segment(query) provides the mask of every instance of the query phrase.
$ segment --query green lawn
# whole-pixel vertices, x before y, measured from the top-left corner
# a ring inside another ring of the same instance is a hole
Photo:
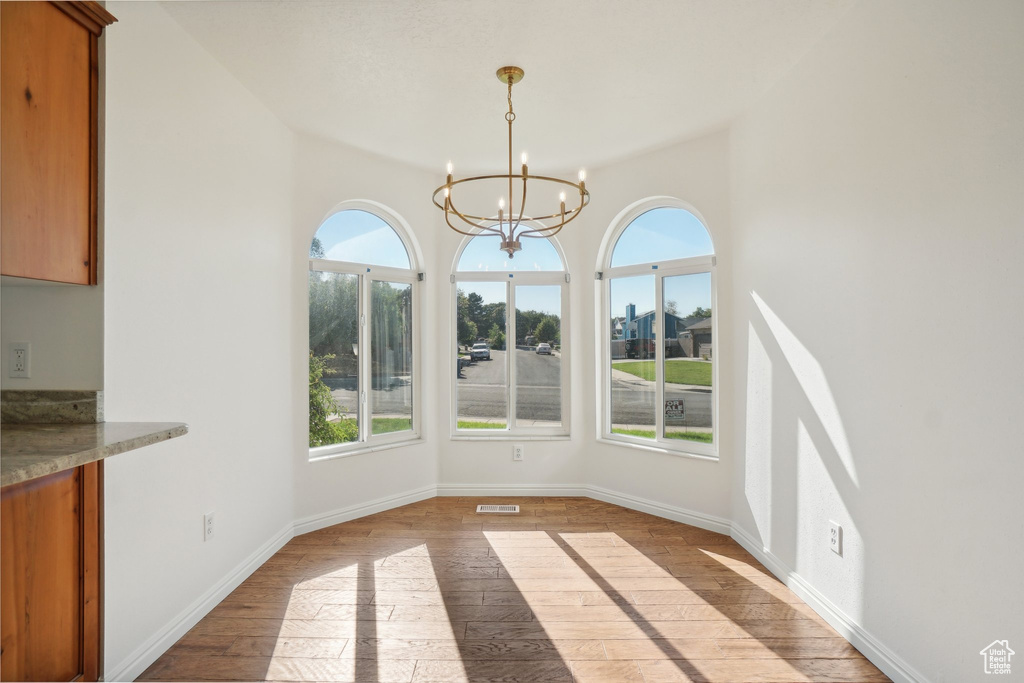
[[[391,418],[375,417],[372,421],[372,434],[379,434],[412,430],[412,419],[407,417]]]
[[[391,418],[377,417],[372,419],[372,434],[382,434],[394,432],[407,431],[412,429],[412,421],[410,417],[400,418]],[[336,424],[351,425],[352,438],[345,441],[352,441],[356,440],[358,432],[356,426],[356,422],[354,418],[345,418],[335,421]]]
[[[457,425],[458,429],[506,429],[506,423],[495,423],[478,421],[462,420],[458,420]]]
[[[670,432],[666,433],[666,438],[701,442],[706,443],[712,443],[712,433],[708,432],[693,432],[686,431],[682,432]],[[655,438],[655,430],[626,429],[612,428],[613,433],[638,437],[651,439]]]
[[[712,370],[712,363],[708,362],[676,359],[665,361],[665,378],[667,383],[711,386]],[[613,369],[622,371],[652,382],[655,378],[655,361],[630,361],[628,362],[616,362],[612,364]]]
[[[404,431],[412,430],[412,422],[411,418],[393,418],[377,417],[372,419],[372,433],[376,435]],[[458,429],[506,429],[506,423],[494,423],[478,421],[458,420]],[[347,422],[354,422],[354,420],[348,419]]]

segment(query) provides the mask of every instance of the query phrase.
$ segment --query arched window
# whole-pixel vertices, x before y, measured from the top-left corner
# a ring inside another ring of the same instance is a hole
[[[554,239],[522,239],[522,249],[512,258],[499,249],[500,239],[490,235],[467,237],[457,255],[453,275],[454,350],[452,431],[454,438],[527,437],[543,438],[569,434],[568,352],[568,276],[560,249]]]
[[[604,305],[605,347],[601,360],[604,385],[603,438],[622,443],[642,444],[695,455],[715,457],[716,377],[715,352],[715,260],[713,243],[708,229],[695,210],[679,200],[661,197],[640,201],[623,211],[609,229],[598,268]]]
[[[418,294],[417,258],[408,228],[399,217],[381,206],[367,202],[345,202],[335,209],[319,227],[309,246],[309,454],[314,458],[389,445],[418,438],[419,428],[417,392],[418,345],[414,316]]]

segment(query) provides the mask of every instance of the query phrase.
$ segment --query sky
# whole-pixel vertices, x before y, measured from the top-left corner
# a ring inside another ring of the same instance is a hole
[[[561,285],[516,285],[516,305],[519,310],[527,311],[531,310],[561,316]],[[474,292],[480,295],[483,299],[484,304],[506,302],[506,282],[458,282],[457,287],[467,295]]]
[[[662,263],[669,260],[714,253],[710,238],[701,222],[687,210],[666,207],[651,210],[639,216],[623,232],[613,249],[611,267],[649,263]],[[317,231],[328,259],[402,268],[410,268],[408,253],[396,232],[382,219],[366,211],[348,210],[331,215]],[[547,239],[522,239],[523,249],[511,259],[500,249],[498,236],[483,235],[470,240],[459,259],[458,270],[472,272],[563,271],[564,267],[553,245]],[[679,315],[686,315],[698,307],[710,307],[710,273],[664,278],[664,301],[676,301]],[[611,280],[611,316],[625,316],[626,304],[634,303],[638,314],[654,309],[654,274]],[[516,290],[517,306],[520,310],[535,310],[561,316],[561,286],[520,286]],[[486,303],[504,302],[506,298],[506,282],[485,283],[460,283],[465,292],[477,291]]]
[[[564,267],[554,247],[547,239],[525,238],[521,239],[522,250],[518,252],[510,259],[506,252],[500,250],[500,238],[495,235],[482,235],[474,238],[467,244],[460,258],[457,270],[474,272],[485,271],[512,272],[535,271],[563,271]]]
[[[457,270],[465,272],[514,272],[537,271],[564,271],[564,266],[554,246],[546,239],[521,239],[522,249],[511,259],[499,248],[500,240],[499,236],[483,235],[474,238],[467,244],[460,258]],[[516,305],[519,310],[532,310],[561,316],[561,287],[557,285],[516,285]],[[482,296],[485,304],[506,301],[506,282],[462,282],[458,286],[467,294],[473,290]]]
[[[324,249],[326,259],[398,268],[410,268],[410,260],[404,245],[394,229],[379,217],[366,211],[356,210],[345,210],[332,215],[321,225],[316,234]]]
[[[613,250],[611,261],[611,268],[647,263],[658,264],[675,259],[714,254],[708,231],[693,214],[682,209],[665,207],[647,211],[632,221],[619,237]],[[710,272],[691,275],[664,277],[663,299],[666,305],[675,300],[678,315],[686,316],[698,307],[711,308]],[[652,310],[655,305],[655,274],[611,279],[611,317],[624,316],[628,303],[636,304],[636,315]]]
[[[615,267],[648,263],[658,263],[670,260],[710,254],[714,253],[709,234],[701,222],[691,213],[682,209],[664,207],[647,211],[632,221],[619,237],[613,251],[611,267]]]

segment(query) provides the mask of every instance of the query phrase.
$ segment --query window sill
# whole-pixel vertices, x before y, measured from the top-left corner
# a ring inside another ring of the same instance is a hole
[[[506,432],[499,434],[470,434],[464,432],[450,435],[450,441],[567,441],[571,440],[571,436],[567,434],[537,435],[539,434],[518,434]]]
[[[704,461],[719,462],[719,455],[698,454],[664,447],[656,442],[649,444],[640,443],[621,439],[616,439],[605,436],[601,436],[596,440],[600,443],[608,444],[656,453]]]
[[[424,444],[425,440],[417,436],[411,439],[378,444],[366,445],[348,450],[341,450],[330,452],[326,452],[314,455],[310,452],[309,462],[313,463],[343,458],[397,448]]]

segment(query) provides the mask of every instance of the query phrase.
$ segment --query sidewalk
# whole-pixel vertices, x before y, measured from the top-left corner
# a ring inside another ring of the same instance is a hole
[[[612,368],[611,371],[611,380],[615,382],[653,391],[656,383],[652,380],[645,380],[630,373]],[[667,383],[667,386],[685,391],[694,391],[707,393],[711,393],[711,387],[704,385],[698,385]]]

